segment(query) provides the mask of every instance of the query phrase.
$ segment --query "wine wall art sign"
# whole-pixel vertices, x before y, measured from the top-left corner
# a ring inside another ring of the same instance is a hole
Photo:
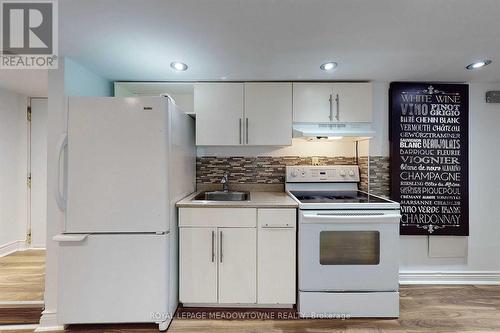
[[[469,216],[468,195],[468,85],[412,82],[395,82],[390,85],[389,101],[391,189],[391,198],[401,203],[400,235],[450,235],[469,236],[468,221]]]

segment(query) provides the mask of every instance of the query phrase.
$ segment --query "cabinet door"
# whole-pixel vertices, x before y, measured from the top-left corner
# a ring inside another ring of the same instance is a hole
[[[372,88],[370,83],[333,83],[334,105],[334,111],[338,113],[340,123],[341,122],[372,122]],[[338,94],[338,102],[334,101]]]
[[[180,272],[179,281],[179,300],[183,303],[217,303],[217,239],[216,228],[199,228],[183,227],[179,229],[179,268]]]
[[[258,304],[296,304],[296,298],[296,209],[258,209]]]
[[[293,122],[329,122],[333,121],[330,117],[331,113],[335,114],[335,110],[330,108],[336,107],[334,101],[330,102],[330,100],[332,93],[332,83],[293,83]]]
[[[244,89],[242,83],[202,83],[194,85],[194,108],[196,116],[196,145],[238,145],[243,143],[243,127]]]
[[[219,228],[219,303],[247,303],[256,303],[256,228]]]
[[[291,145],[292,141],[292,83],[245,83],[245,143],[249,145]]]

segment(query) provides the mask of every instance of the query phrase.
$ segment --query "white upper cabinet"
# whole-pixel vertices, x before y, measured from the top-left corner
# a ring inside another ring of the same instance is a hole
[[[245,106],[244,110],[245,116],[245,124],[244,128],[245,136],[245,144],[250,145],[274,145],[278,146],[291,145],[292,141],[292,83],[263,83],[245,83]]]
[[[194,108],[196,116],[196,145],[203,145],[230,146],[241,145],[278,146],[291,145],[292,135],[292,83],[264,83],[202,83],[194,85]]]
[[[292,145],[292,122],[328,123],[333,122],[372,122],[372,88],[370,83],[313,83],[265,82],[248,82],[246,83],[198,83],[194,85],[194,109],[196,116],[196,144],[210,146],[236,146],[243,145],[266,146],[281,146]]]
[[[293,122],[319,122],[323,123],[334,122],[372,122],[372,88],[370,83],[293,83]]]
[[[339,118],[338,121],[343,122],[372,122],[372,87],[370,83],[333,83],[333,89],[335,105],[334,109],[337,113]]]
[[[243,120],[244,98],[244,87],[243,83],[200,83],[194,85],[194,108],[196,116],[196,145],[213,145],[217,146],[232,145],[238,145],[243,143]]]
[[[293,122],[331,122],[330,116],[332,113],[332,105],[330,101],[333,93],[331,83],[293,83]]]

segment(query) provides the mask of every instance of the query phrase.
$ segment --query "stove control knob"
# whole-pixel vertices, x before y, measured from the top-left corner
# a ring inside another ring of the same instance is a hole
[[[340,175],[343,177],[347,176],[346,175],[346,171],[344,170],[340,170]]]
[[[297,171],[293,170],[292,172],[291,170],[291,177],[297,177],[298,173],[297,175]]]
[[[349,176],[354,177],[355,174],[353,170],[350,170],[349,172]]]

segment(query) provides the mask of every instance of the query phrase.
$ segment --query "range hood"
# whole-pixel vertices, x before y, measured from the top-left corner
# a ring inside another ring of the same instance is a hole
[[[349,137],[351,138],[356,137],[369,138],[374,136],[375,132],[373,131],[371,123],[355,123],[351,122],[347,123],[339,123],[293,123],[293,137],[298,138],[334,138]]]

